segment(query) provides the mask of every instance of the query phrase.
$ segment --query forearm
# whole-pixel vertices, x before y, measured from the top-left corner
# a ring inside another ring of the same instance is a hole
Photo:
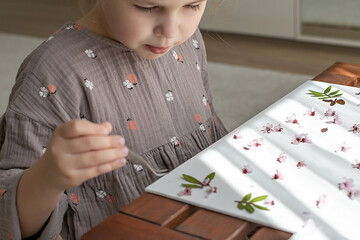
[[[23,238],[32,236],[42,229],[42,228],[51,214],[61,197],[63,192],[51,188],[44,179],[44,175],[42,171],[41,172],[42,158],[26,171],[20,180],[17,191],[17,208],[21,231]]]

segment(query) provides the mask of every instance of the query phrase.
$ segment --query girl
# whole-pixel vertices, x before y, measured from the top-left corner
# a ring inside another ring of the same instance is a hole
[[[225,135],[226,131],[213,109],[212,98],[209,88],[205,49],[200,32],[197,28],[207,0],[98,0],[92,10],[76,23],[67,23],[25,59],[19,70],[6,113],[1,117],[0,134],[0,239],[18,239],[30,237],[45,239],[55,239],[60,235],[65,239],[77,239],[84,233],[144,193],[145,187],[157,179],[140,166],[125,160],[129,148],[141,154],[154,168],[175,168]]]

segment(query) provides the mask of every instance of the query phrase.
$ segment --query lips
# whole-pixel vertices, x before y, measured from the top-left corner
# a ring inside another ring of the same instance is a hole
[[[158,47],[150,45],[146,45],[146,46],[152,53],[157,54],[163,54],[167,52],[169,48],[170,47]]]

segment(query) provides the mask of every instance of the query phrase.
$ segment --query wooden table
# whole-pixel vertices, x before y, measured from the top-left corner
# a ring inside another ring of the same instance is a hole
[[[249,240],[284,240],[289,238],[292,234],[262,226],[236,218],[211,211],[149,193],[146,193],[82,236],[81,240],[107,239],[105,240],[125,239],[129,240],[134,239],[148,240],[158,239],[175,240],[179,239],[183,240],[192,239],[243,239],[247,236]],[[360,87],[360,65],[349,64],[345,63],[336,63],[314,78],[314,80],[346,85]]]

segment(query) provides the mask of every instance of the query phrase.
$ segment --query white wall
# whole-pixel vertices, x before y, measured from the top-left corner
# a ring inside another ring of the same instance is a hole
[[[214,10],[215,3],[219,0],[208,0],[208,4],[202,20],[200,24],[200,29],[236,33],[275,37],[281,38],[294,39],[296,34],[295,23],[296,15],[295,6],[296,8],[295,0],[225,0],[223,4]]]

